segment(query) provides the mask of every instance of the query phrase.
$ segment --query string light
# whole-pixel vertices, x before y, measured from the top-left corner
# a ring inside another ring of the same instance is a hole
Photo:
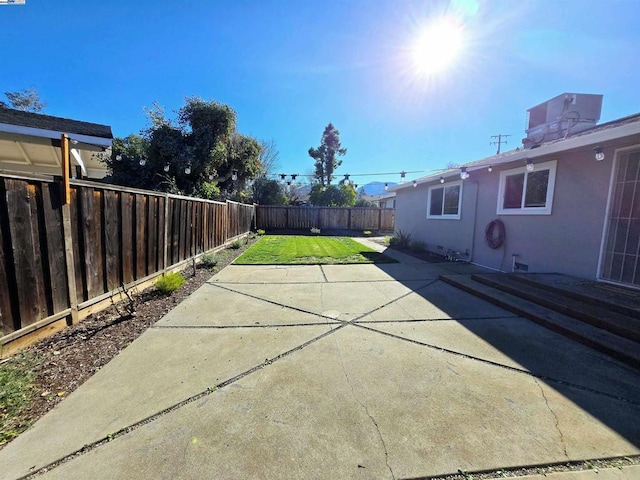
[[[598,146],[599,147],[594,148],[595,158],[598,162],[602,161],[605,159],[605,155],[603,151],[602,147]]]
[[[531,159],[526,159],[526,170],[529,172],[533,172],[535,168],[535,167]]]
[[[146,163],[146,159],[145,157],[141,157],[139,160],[139,164],[142,166],[144,166]]]
[[[232,181],[236,181],[238,177],[238,170],[236,169],[232,169],[232,173],[231,178]]]
[[[190,175],[191,173],[191,163],[189,163],[185,168],[184,172],[186,173],[184,174]]]
[[[467,167],[461,167],[460,176],[461,179],[464,180],[469,178],[469,174],[467,171]]]
[[[445,181],[444,177],[442,175],[439,180],[442,185]]]
[[[417,182],[414,178],[413,182],[413,186],[414,188],[417,187]]]
[[[164,172],[169,172],[170,167],[169,163],[166,163],[163,168]]]

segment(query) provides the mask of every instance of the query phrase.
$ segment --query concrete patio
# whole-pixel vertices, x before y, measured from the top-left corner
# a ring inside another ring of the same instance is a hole
[[[0,452],[0,479],[15,479],[35,474],[47,479],[182,478],[370,478],[411,479],[467,472],[539,466],[640,454],[640,372],[440,281],[439,275],[476,267],[460,264],[429,264],[398,254],[398,264],[331,266],[228,266],[161,320],[29,430]],[[553,474],[548,477],[564,480],[640,478],[640,466],[625,467]]]

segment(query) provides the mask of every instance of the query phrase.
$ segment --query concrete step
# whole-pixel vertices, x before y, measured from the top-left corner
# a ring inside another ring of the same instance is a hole
[[[533,285],[554,292],[560,291],[572,298],[597,306],[604,307],[612,311],[640,320],[640,290],[633,289],[606,283],[587,280],[562,274],[536,273],[509,273],[508,276],[514,280]]]
[[[541,325],[574,340],[593,348],[636,368],[640,368],[640,349],[638,343],[593,326],[535,303],[475,281],[468,275],[440,275],[441,280],[498,306]]]
[[[495,274],[476,274],[471,277],[476,281],[538,304],[628,339],[640,343],[640,320],[610,310],[608,305],[602,306],[567,295],[569,289],[554,289],[547,285],[542,286],[534,281],[530,281],[525,275]]]

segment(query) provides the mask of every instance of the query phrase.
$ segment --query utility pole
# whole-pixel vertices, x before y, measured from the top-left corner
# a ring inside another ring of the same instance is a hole
[[[490,145],[498,145],[498,149],[497,150],[496,155],[500,154],[501,146],[502,143],[507,144],[507,142],[506,138],[512,135],[499,134],[497,135],[491,136],[491,139],[498,139],[490,142]]]

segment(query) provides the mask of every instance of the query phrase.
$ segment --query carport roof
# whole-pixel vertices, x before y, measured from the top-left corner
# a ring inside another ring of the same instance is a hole
[[[71,134],[77,134],[94,137],[112,139],[113,135],[110,126],[41,114],[0,107],[0,131],[7,131],[2,127],[10,125]],[[12,129],[11,133],[18,133]]]

